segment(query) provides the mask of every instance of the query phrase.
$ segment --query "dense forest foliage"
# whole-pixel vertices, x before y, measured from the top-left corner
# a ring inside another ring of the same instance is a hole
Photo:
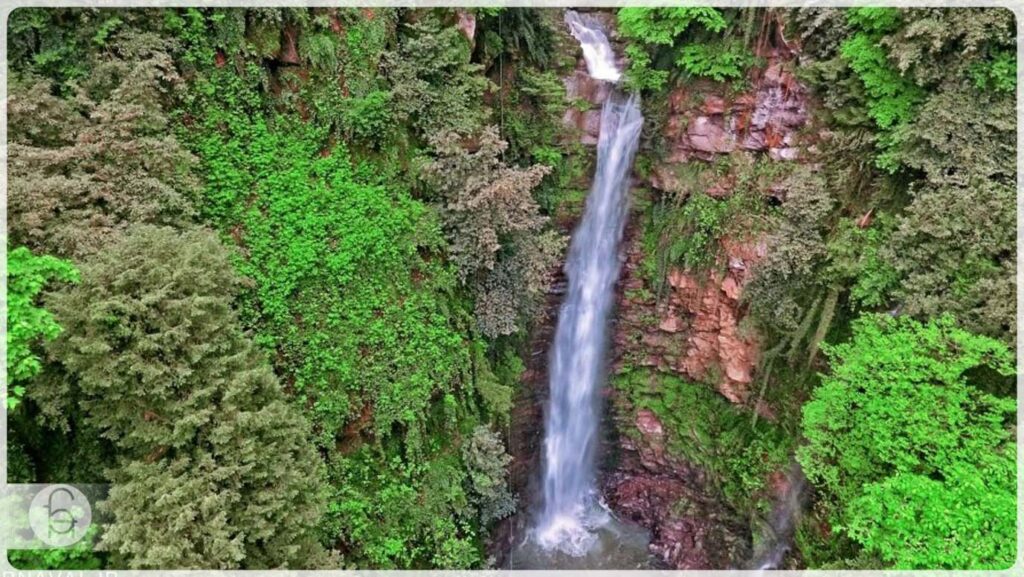
[[[7,471],[11,483],[104,483],[112,487],[100,510],[109,521],[76,549],[9,553],[16,566],[78,568],[475,568],[491,566],[488,534],[522,502],[509,486],[507,430],[533,327],[548,321],[542,304],[566,251],[565,225],[579,215],[593,156],[561,123],[568,101],[561,78],[576,68],[577,49],[554,9],[20,9],[8,23]],[[625,86],[642,94],[647,118],[637,174],[665,158],[663,108],[673,90],[698,80],[742,91],[767,29],[781,26],[803,46],[793,67],[813,93],[816,139],[809,155],[792,164],[749,161],[731,197],[663,194],[638,207],[650,279],[664,286],[669,269],[713,269],[720,240],[739,228],[762,232],[769,247],[742,296],[763,351],[758,367],[759,394],[779,408],[773,423],[759,423],[752,407],[730,405],[710,389],[659,375],[662,397],[630,384],[643,369],[630,367],[617,385],[679,432],[692,425],[698,443],[674,437],[671,449],[718,479],[724,501],[737,511],[760,511],[766,476],[797,459],[815,492],[795,538],[801,565],[814,568],[1006,568],[1016,552],[1016,51],[1014,15],[1004,10],[623,8],[616,15],[627,66]],[[765,202],[768,184],[784,182],[785,198]]]
[[[505,480],[508,457],[499,432],[508,419],[513,385],[521,369],[517,347],[564,245],[537,202],[542,190],[557,197],[564,179],[558,146],[539,147],[553,131],[559,85],[554,73],[535,66],[551,50],[554,13],[528,12],[512,23],[503,11],[480,12],[477,47],[454,26],[453,11],[260,9],[110,10],[17,10],[10,20],[10,319],[11,481],[110,482],[113,490],[103,507],[113,522],[102,531],[102,564],[113,567],[471,567],[483,565],[485,528],[516,507]],[[512,100],[503,122],[517,124],[513,148],[488,98]],[[489,79],[504,62],[519,64],[503,88]]]

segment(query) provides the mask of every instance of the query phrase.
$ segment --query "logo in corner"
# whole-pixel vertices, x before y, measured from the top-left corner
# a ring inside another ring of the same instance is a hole
[[[65,547],[75,544],[84,536],[92,521],[92,513],[89,501],[79,489],[69,485],[61,484],[46,486],[36,494],[32,500],[29,511],[29,523],[36,537],[44,543],[52,547]]]

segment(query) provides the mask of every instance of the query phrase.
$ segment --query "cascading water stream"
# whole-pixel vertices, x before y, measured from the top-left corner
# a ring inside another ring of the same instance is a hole
[[[591,531],[607,522],[608,515],[599,502],[595,485],[594,461],[600,415],[599,392],[605,381],[608,319],[613,305],[614,289],[620,271],[619,248],[627,215],[629,177],[643,121],[637,95],[626,96],[614,87],[602,109],[596,171],[581,223],[574,233],[565,269],[569,282],[567,296],[560,310],[550,364],[550,399],[546,415],[544,455],[543,506],[534,533],[539,544],[547,550],[558,550],[573,556],[583,556],[598,538]],[[615,83],[621,76],[608,40],[598,26],[587,22],[574,12],[567,11],[566,21],[574,37],[581,43],[590,76]]]

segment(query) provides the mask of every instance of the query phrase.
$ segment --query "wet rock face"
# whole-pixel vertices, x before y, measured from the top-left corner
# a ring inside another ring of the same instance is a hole
[[[730,516],[707,489],[707,481],[702,471],[673,460],[664,452],[664,429],[651,411],[639,410],[636,419],[636,426],[640,433],[639,439],[624,439],[622,449],[624,457],[618,468],[605,479],[603,492],[609,504],[616,513],[650,530],[651,538],[649,549],[666,567],[677,569],[719,569],[734,566],[743,555],[743,531],[732,523]]]
[[[628,229],[613,345],[614,372],[628,364],[645,366],[692,380],[712,381],[725,396],[738,401],[748,398],[757,356],[757,341],[739,328],[742,313],[739,300],[751,266],[764,252],[764,246],[755,240],[727,242],[725,253],[729,267],[725,273],[696,276],[679,271],[671,271],[669,293],[662,296],[660,305],[640,274],[644,251],[635,228]],[[617,465],[604,479],[603,493],[608,504],[618,515],[646,527],[651,533],[650,551],[670,569],[722,569],[741,566],[748,553],[749,530],[737,520],[736,513],[727,509],[703,470],[672,455],[668,447],[669,431],[652,410],[634,407],[613,391],[611,404],[618,430],[624,432],[617,438]]]
[[[659,296],[641,274],[645,253],[635,228],[628,229],[613,343],[613,371],[638,367],[675,375],[687,381],[707,384],[732,403],[750,406],[764,418],[773,419],[771,408],[756,399],[755,383],[761,346],[757,335],[744,319],[743,291],[758,260],[767,254],[766,242],[755,235],[719,240],[722,258],[711,271],[669,270],[666,289]],[[808,91],[797,82],[781,51],[768,54],[768,67],[754,74],[750,90],[736,95],[719,83],[688,81],[668,95],[668,113],[663,128],[666,156],[655,160],[645,178],[650,187],[682,198],[688,194],[705,194],[717,198],[729,197],[737,186],[741,169],[754,159],[788,162],[803,160],[799,151],[810,146]],[[728,510],[714,485],[700,468],[673,456],[667,444],[671,434],[653,411],[633,406],[613,390],[611,400],[620,436],[618,440],[619,463],[606,477],[604,495],[614,512],[651,530],[651,551],[671,569],[722,569],[745,566],[750,557],[750,528],[743,512]],[[730,155],[727,171],[694,171],[694,164],[711,163]],[[764,196],[780,198],[786,193],[780,185],[761,182]],[[778,494],[786,492],[785,476],[777,475],[768,480]],[[576,80],[572,86],[581,99],[597,93]],[[573,117],[574,126],[586,126],[584,119]]]
[[[587,73],[585,62],[581,58],[578,63],[575,72],[562,79],[566,89],[566,99],[571,103],[563,115],[562,122],[572,136],[585,145],[593,146],[597,144],[600,130],[600,123],[601,107],[611,92],[611,87],[608,83],[594,79]]]
[[[636,290],[644,287],[643,279],[636,278],[643,255],[640,247],[632,246],[627,254],[623,296],[619,302],[620,327],[615,336],[620,364],[625,357],[639,359],[640,365],[675,374],[690,381],[711,383],[724,397],[737,404],[749,401],[759,355],[757,335],[742,326],[744,312],[741,304],[742,288],[748,282],[751,268],[766,252],[766,243],[757,239],[738,240],[724,239],[723,246],[727,267],[724,273],[716,271],[699,274],[673,269],[668,275],[669,293],[658,306],[652,295]],[[642,430],[646,423],[638,417],[636,426]]]
[[[470,44],[471,47],[475,45],[476,18],[474,14],[470,12],[461,10],[457,12],[457,21],[456,26]]]
[[[756,335],[742,331],[738,323],[741,319],[740,300],[743,285],[747,282],[749,267],[766,253],[766,244],[757,241],[737,242],[723,242],[729,265],[724,277],[712,271],[702,278],[676,269],[669,273],[669,283],[673,290],[666,316],[675,317],[681,313],[690,317],[690,329],[685,351],[674,367],[675,371],[691,380],[702,381],[715,380],[716,389],[733,403],[744,403],[748,400],[759,353]]]
[[[581,52],[577,57],[576,69],[562,80],[566,90],[566,99],[570,104],[563,115],[562,124],[567,130],[567,136],[589,146],[597,146],[600,129],[600,116],[602,106],[612,92],[612,84],[592,78],[589,74]],[[621,55],[621,46],[615,41],[619,38],[614,13],[607,11],[580,11],[583,18],[597,22],[602,28],[612,43],[619,69],[624,70],[627,66]]]
[[[782,62],[774,62],[759,75],[751,92],[729,97],[714,93],[723,89],[704,83],[696,83],[675,89],[669,96],[670,109],[665,134],[670,150],[667,160],[669,164],[684,162],[694,159],[713,160],[716,155],[742,150],[767,153],[772,159],[791,160],[798,158],[798,132],[808,121],[807,101],[808,93]]]

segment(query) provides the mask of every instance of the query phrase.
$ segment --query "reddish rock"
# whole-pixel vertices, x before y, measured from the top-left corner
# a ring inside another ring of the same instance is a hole
[[[733,276],[727,276],[720,287],[728,298],[734,301],[738,300],[740,293],[740,287]]]
[[[735,150],[735,142],[732,135],[716,124],[706,116],[698,116],[690,121],[687,130],[690,145],[694,150],[706,152],[721,153],[727,153]]]
[[[683,271],[678,269],[672,269],[668,275],[668,283],[674,288],[682,290],[691,290],[697,288],[697,282]]]
[[[613,391],[609,403],[620,430],[629,432],[618,437],[615,468],[602,478],[604,497],[614,513],[648,528],[651,535],[650,552],[670,569],[717,569],[740,566],[748,557],[744,547],[749,540],[744,523],[735,521],[732,513],[723,507],[717,490],[702,470],[676,457],[667,449],[669,428],[652,410],[633,407],[620,391]],[[721,336],[725,336],[726,355],[735,365],[733,373],[743,379],[743,354],[729,354],[734,342],[744,342],[737,328],[738,302],[729,298],[722,287],[731,278],[738,288],[743,284],[745,272],[698,276],[677,269],[667,272],[668,288],[658,297],[636,285],[645,253],[636,235],[635,222],[626,232],[626,256],[620,290],[633,287],[628,296],[621,296],[613,342],[615,359],[628,359],[621,365],[644,366],[696,380],[690,375],[720,375],[723,383],[717,387],[731,399],[738,399],[747,386],[729,378],[722,357]],[[728,240],[729,253],[741,259],[757,254],[750,242]]]
[[[280,62],[284,64],[296,65],[300,64],[300,60],[296,44],[297,33],[294,27],[290,26],[286,26],[283,30],[281,39],[280,48],[276,58]]]
[[[679,333],[686,338],[683,353],[671,366],[678,372],[692,380],[699,381],[705,380],[714,368],[720,376],[715,386],[723,396],[735,403],[744,403],[749,398],[759,355],[759,346],[755,335],[742,333],[738,328],[742,313],[739,306],[743,285],[747,280],[749,265],[765,255],[766,249],[762,241],[739,241],[726,238],[722,243],[729,272],[722,277],[711,273],[701,278],[680,270],[670,270],[667,281],[672,288],[672,302],[678,302],[681,311],[669,313],[681,319],[687,329]],[[645,343],[664,344],[658,339],[641,339]],[[664,334],[663,327],[659,324],[659,334]]]
[[[741,142],[741,148],[752,151],[764,151],[767,147],[767,143],[766,136],[763,130],[751,130],[746,134]]]
[[[663,435],[663,427],[661,422],[653,412],[647,409],[642,409],[637,412],[636,422],[636,426],[641,433],[646,437],[655,437],[660,439]]]
[[[756,98],[753,94],[745,93],[733,99],[731,105],[731,111],[736,112],[747,111],[753,108],[756,102]]]
[[[472,12],[461,10],[457,11],[457,18],[458,18],[456,26],[463,35],[469,42],[470,46],[475,45],[475,37],[476,21],[475,16]]]
[[[589,75],[585,69],[576,69],[573,73],[563,79],[563,83],[566,89],[566,98],[571,101],[574,100],[585,100],[591,103],[594,107],[598,107],[603,104],[610,94],[611,88],[607,82],[596,80]]]
[[[659,329],[665,332],[672,333],[679,332],[683,327],[683,321],[673,314],[671,314],[663,319],[659,325]]]
[[[580,142],[587,145],[597,145],[600,130],[600,110],[588,110],[582,112],[574,108],[568,108],[563,115],[562,122],[563,126],[579,133]]]
[[[723,94],[704,89],[707,85],[698,83],[685,89],[675,89],[669,95],[669,114],[663,134],[668,152],[664,160],[668,166],[656,174],[661,177],[671,172],[672,165],[697,160],[713,161],[716,155],[730,153],[737,149],[768,154],[773,160],[788,161],[796,160],[800,157],[797,135],[806,125],[809,117],[807,107],[808,92],[785,65],[774,56],[769,55],[770,66],[757,78],[753,91],[726,100]]]
[[[588,110],[582,114],[582,125],[581,127],[586,133],[595,137],[599,136],[601,121],[601,110]]]
[[[774,160],[782,160],[789,161],[797,159],[799,156],[798,148],[786,147],[784,148],[773,148],[769,149],[769,156]]]
[[[872,214],[874,209],[872,208],[865,213],[857,222],[857,227],[863,229],[868,228],[872,221]]]
[[[685,136],[685,129],[688,123],[686,117],[679,115],[673,115],[668,117],[664,131],[665,138],[671,141],[677,140]]]
[[[562,123],[566,128],[575,129],[579,128],[581,113],[580,111],[571,107],[565,110],[562,119]]]
[[[713,497],[705,493],[702,476],[691,469],[678,464],[671,472],[631,472],[615,474],[606,485],[605,493],[612,508],[619,514],[649,529],[651,533],[650,551],[668,567],[679,570],[704,570],[730,567],[737,561],[740,537],[723,519],[728,513],[718,509]]]
[[[726,109],[725,100],[719,96],[709,95],[704,98],[702,110],[705,115],[720,115],[724,113]]]
[[[668,95],[669,108],[670,112],[677,113],[682,111],[687,107],[688,95],[684,88],[676,88]]]
[[[762,76],[762,82],[767,85],[780,85],[784,78],[784,74],[781,63],[776,63],[769,66],[764,72]]]

